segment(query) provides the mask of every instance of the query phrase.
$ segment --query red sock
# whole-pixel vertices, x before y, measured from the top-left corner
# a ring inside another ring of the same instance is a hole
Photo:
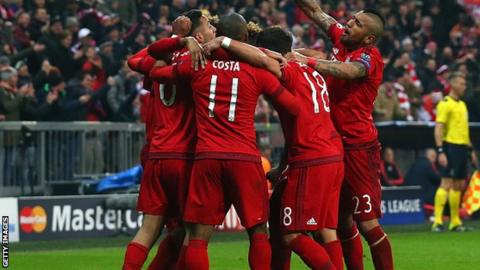
[[[348,270],[364,270],[363,263],[363,249],[359,231],[355,225],[349,230],[341,231],[340,229],[338,232],[341,242],[344,260]]]
[[[263,233],[256,233],[251,236],[250,242],[249,253],[248,257],[250,269],[255,270],[270,270],[270,265],[272,253],[271,254],[271,249],[269,241],[267,234]]]
[[[329,255],[321,245],[316,242],[311,238],[307,236],[302,234],[297,237],[290,243],[289,247],[302,258],[302,259],[311,269],[318,270],[335,270],[335,268],[330,260]]]
[[[185,253],[185,263],[184,270],[209,270],[209,262],[207,249],[208,245],[207,241],[196,239],[190,239],[187,247]]]
[[[290,268],[291,254],[291,250],[282,243],[280,238],[275,234],[271,234],[270,237],[270,243],[272,252],[271,263],[271,269],[278,270],[289,270]]]
[[[187,246],[183,244],[180,250],[178,259],[173,269],[176,270],[183,270],[185,266],[185,252],[187,248]]]
[[[369,243],[373,262],[376,270],[394,270],[393,263],[393,258],[391,246],[388,238],[381,227],[378,226],[365,233],[364,236],[368,243]]]
[[[132,242],[128,244],[126,252],[123,266],[122,270],[141,270],[144,263],[148,255],[149,249],[141,244],[136,242]]]
[[[176,245],[175,240],[171,235],[167,235],[166,239],[163,239],[159,246],[156,254],[154,258],[150,264],[147,270],[167,269],[171,269],[175,264],[177,260],[179,251]]]
[[[344,269],[342,249],[341,242],[337,240],[327,243],[323,244],[323,246],[327,252],[330,258],[330,259],[337,270],[342,270]]]

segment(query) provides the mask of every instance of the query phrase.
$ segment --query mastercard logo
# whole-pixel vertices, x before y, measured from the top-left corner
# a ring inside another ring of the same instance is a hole
[[[31,207],[27,206],[22,209],[20,213],[20,227],[23,232],[28,233],[37,232],[35,233],[40,233],[44,231],[47,225],[47,217],[46,212],[44,208],[40,206]]]

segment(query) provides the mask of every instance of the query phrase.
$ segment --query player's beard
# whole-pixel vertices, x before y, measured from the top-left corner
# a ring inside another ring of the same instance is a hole
[[[340,39],[341,43],[348,48],[355,47],[357,47],[359,44],[359,42],[352,40],[349,35],[342,35]]]

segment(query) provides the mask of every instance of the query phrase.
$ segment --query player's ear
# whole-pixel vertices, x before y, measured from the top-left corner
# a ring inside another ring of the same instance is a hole
[[[244,40],[242,41],[247,43],[249,39],[249,35],[248,32],[249,31],[245,32],[243,39]]]
[[[365,45],[374,45],[376,42],[377,38],[373,35],[368,35],[365,39],[364,41]]]
[[[205,40],[204,39],[203,35],[200,33],[196,33],[194,36],[195,39],[201,44],[203,44]]]

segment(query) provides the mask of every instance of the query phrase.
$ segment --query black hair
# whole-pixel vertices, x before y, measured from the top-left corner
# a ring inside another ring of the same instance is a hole
[[[260,32],[257,37],[256,44],[258,47],[262,47],[279,53],[283,55],[291,51],[293,40],[292,35],[287,31],[278,26],[273,26],[265,29]]]
[[[243,16],[237,13],[231,13],[220,18],[218,25],[217,32],[217,36],[224,36],[240,41],[244,41],[245,35],[248,34],[247,23],[243,17]]]
[[[376,16],[380,19],[382,23],[382,27],[384,27],[386,23],[386,21],[382,14],[377,10],[372,8],[365,8],[367,9],[363,9],[363,12],[368,14],[372,14]]]
[[[191,36],[194,32],[201,24],[201,20],[200,20],[203,14],[200,9],[193,9],[189,11],[184,13],[183,15],[189,18],[191,22],[191,25],[190,32],[186,35]]]

